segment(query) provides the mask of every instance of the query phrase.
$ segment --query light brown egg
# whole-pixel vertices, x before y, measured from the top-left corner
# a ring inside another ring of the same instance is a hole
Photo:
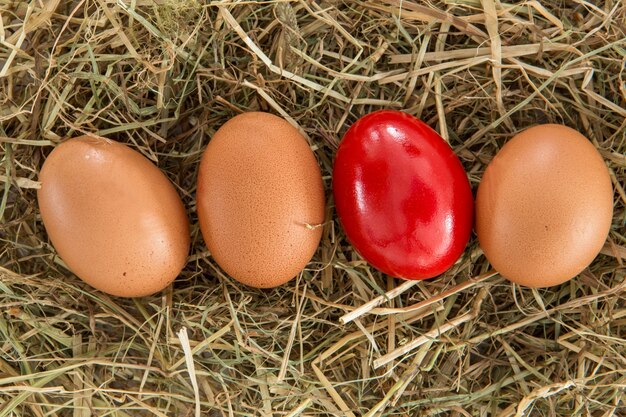
[[[227,274],[244,284],[260,288],[268,288],[280,285],[295,277],[307,264],[315,253],[321,237],[321,227],[316,227],[324,221],[324,190],[319,166],[305,138],[284,119],[267,113],[251,112],[236,116],[223,125],[212,137],[202,157],[198,176],[197,207],[201,231],[212,257]]]
[[[174,187],[163,173],[145,157],[123,144],[102,138],[93,138],[84,136],[68,140],[55,148],[47,158],[40,173],[41,188],[38,192],[38,201],[42,219],[51,241],[61,258],[76,275],[95,288],[115,296],[136,297],[150,295],[163,289],[175,279],[185,265],[190,243],[188,221],[184,207]]]
[[[573,129],[560,125],[540,125],[521,132],[504,145],[487,168],[479,187],[476,202],[476,230],[480,244],[488,260],[500,274],[512,281],[526,286],[539,288],[560,284],[574,277],[590,264],[600,251],[607,237],[612,219],[613,192],[609,173],[601,156],[590,141]]]

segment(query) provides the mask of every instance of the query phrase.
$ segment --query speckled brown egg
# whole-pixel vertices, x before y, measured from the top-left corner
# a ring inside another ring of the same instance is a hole
[[[42,219],[52,244],[66,265],[80,278],[95,288],[115,296],[136,297],[150,295],[163,289],[175,279],[185,265],[190,243],[188,219],[181,200],[174,187],[163,173],[145,157],[123,144],[102,138],[95,138],[83,136],[65,141],[51,152],[40,171],[41,188],[38,192],[38,201]]]
[[[260,288],[270,288],[283,284],[297,275],[307,264],[315,253],[321,237],[321,224],[324,220],[324,191],[319,166],[305,138],[284,119],[267,113],[249,112],[230,119],[212,137],[202,157],[198,176],[197,209],[202,235],[213,258],[226,273],[243,284]]]
[[[565,126],[550,124],[530,128],[518,134],[502,147],[486,170],[479,187],[476,202],[476,231],[485,256],[496,270],[511,281],[530,287],[548,287],[562,283],[574,277],[590,264],[600,251],[607,237],[612,220],[613,194],[611,180],[603,159],[592,143],[578,132]]]

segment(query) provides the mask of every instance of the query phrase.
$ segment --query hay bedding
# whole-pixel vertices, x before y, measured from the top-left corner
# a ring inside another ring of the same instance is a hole
[[[0,417],[9,416],[289,416],[626,416],[625,204],[626,152],[626,4],[622,1],[552,1],[448,0],[444,2],[380,1],[206,2],[198,0],[33,0],[29,2],[2,0],[0,38],[0,215]],[[346,241],[329,205],[322,243],[309,268],[287,285],[268,291],[249,289],[224,276],[208,256],[197,226],[194,201],[195,181],[200,154],[214,130],[239,111],[260,110],[282,115],[307,132],[321,166],[329,196],[332,158],[342,134],[360,115],[381,108],[403,109],[435,126],[460,155],[475,190],[487,162],[512,134],[535,122],[559,122],[575,127],[591,139],[608,162],[615,188],[615,212],[610,237],[602,254],[576,280],[543,291],[515,287],[491,272],[474,238],[459,263],[442,278],[424,282],[404,282],[385,277],[360,260]],[[140,300],[112,298],[92,290],[67,271],[46,238],[36,207],[37,172],[53,145],[64,138],[94,132],[129,144],[157,163],[178,188],[191,217],[193,246],[187,267],[171,289]]]

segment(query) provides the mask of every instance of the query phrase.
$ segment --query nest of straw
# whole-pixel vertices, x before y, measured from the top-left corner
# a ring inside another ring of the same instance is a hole
[[[0,417],[173,416],[621,416],[626,415],[626,211],[626,68],[626,4],[622,1],[503,2],[499,0],[367,1],[35,0],[27,2],[0,0],[0,377]],[[475,189],[488,162],[508,138],[529,125],[544,122],[565,123],[590,138],[608,163],[615,191],[613,224],[606,247],[589,268],[567,284],[543,290],[520,288],[492,273],[474,238],[455,268],[436,280],[406,283],[383,275],[363,262],[344,238],[329,197],[323,240],[311,264],[296,280],[273,290],[250,289],[225,276],[208,255],[198,228],[195,209],[195,181],[200,155],[214,131],[236,113],[259,110],[282,115],[309,135],[330,197],[331,162],[343,132],[361,115],[381,108],[404,109],[436,128],[460,156]],[[140,299],[120,299],[96,292],[65,269],[48,240],[36,207],[37,174],[46,155],[64,138],[93,133],[124,142],[153,160],[177,186],[192,222],[192,248],[188,264],[175,283],[160,294]]]

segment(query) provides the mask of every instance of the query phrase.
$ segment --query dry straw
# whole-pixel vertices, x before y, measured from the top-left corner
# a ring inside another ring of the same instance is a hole
[[[595,1],[581,0],[504,2],[500,0],[376,1],[37,0],[0,2],[0,417],[268,416],[626,416],[626,191],[626,3],[619,0]],[[348,244],[334,214],[330,197],[321,246],[308,268],[295,280],[273,291],[245,288],[224,275],[210,257],[198,231],[195,210],[195,181],[200,155],[214,130],[236,113],[258,109],[282,115],[307,136],[322,169],[329,196],[332,160],[342,134],[360,115],[381,108],[401,108],[435,126],[460,156],[475,190],[487,163],[507,139],[519,130],[534,123],[557,122],[573,126],[590,138],[606,160],[615,187],[614,217],[610,235],[601,255],[575,280],[554,288],[535,290],[515,287],[491,271],[474,238],[455,267],[437,280],[404,283],[382,275],[363,262]],[[36,208],[37,174],[45,157],[62,138],[93,133],[125,142],[157,163],[176,185],[191,216],[193,245],[188,264],[175,284],[158,295],[138,300],[112,298],[92,290],[68,272],[47,239]]]

